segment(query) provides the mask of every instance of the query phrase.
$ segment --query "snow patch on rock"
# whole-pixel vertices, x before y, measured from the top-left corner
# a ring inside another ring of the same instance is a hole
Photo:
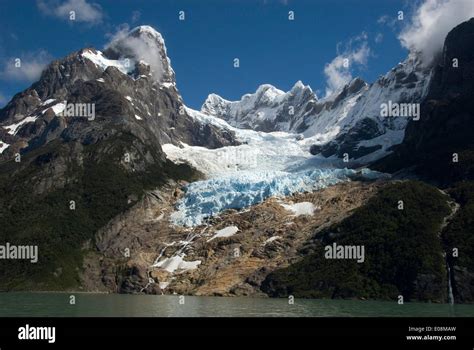
[[[55,99],[47,99],[46,101],[42,102],[40,106],[45,106],[55,101]]]
[[[2,141],[0,141],[0,154],[2,154],[10,145]]]
[[[207,242],[209,242],[215,239],[216,238],[223,238],[232,236],[238,232],[239,230],[237,226],[229,226],[217,231],[216,232]]]
[[[280,203],[280,204],[283,208],[293,213],[293,216],[297,216],[306,215],[312,216],[317,208],[313,203],[309,202],[301,202],[299,203],[290,204]]]
[[[201,264],[201,260],[191,261],[184,261],[185,254],[179,254],[181,255],[176,255],[169,258],[166,258],[154,264],[153,267],[157,267],[163,269],[169,273],[173,273],[176,271],[184,271],[193,270],[197,268]]]
[[[6,126],[2,127],[7,130],[9,130],[7,132],[11,135],[15,135],[24,124],[35,122],[38,118],[38,116],[28,116],[19,122]]]
[[[94,52],[90,50],[84,50],[82,53],[82,57],[86,58],[92,62],[102,70],[105,71],[109,66],[115,67],[124,74],[130,74],[134,69],[135,65],[130,59],[114,60],[109,59],[105,57],[101,51]]]
[[[269,238],[265,241],[264,241],[263,245],[266,245],[272,242],[281,238],[280,236],[274,236]]]

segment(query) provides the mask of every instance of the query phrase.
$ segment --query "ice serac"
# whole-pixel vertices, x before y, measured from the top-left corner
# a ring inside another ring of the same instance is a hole
[[[240,101],[228,101],[215,94],[209,95],[202,107],[200,112],[224,119],[232,126],[260,131],[283,131],[302,134],[310,145],[312,154],[320,154],[326,157],[336,157],[341,158],[347,153],[350,159],[354,160],[354,164],[367,164],[390,153],[393,146],[402,142],[409,117],[387,118],[380,115],[380,105],[389,101],[396,103],[420,103],[426,94],[431,75],[431,69],[423,66],[417,55],[411,54],[408,58],[372,84],[368,84],[358,77],[354,79],[341,89],[330,96],[319,100],[310,87],[298,81],[290,91],[283,92],[270,85],[261,85],[254,94],[244,95]]]

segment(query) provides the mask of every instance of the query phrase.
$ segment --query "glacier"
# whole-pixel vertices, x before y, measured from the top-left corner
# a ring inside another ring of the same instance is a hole
[[[313,191],[344,181],[348,181],[355,176],[371,179],[375,179],[385,175],[380,173],[366,169],[360,171],[344,168],[340,169],[334,168],[307,170],[294,173],[279,171],[243,171],[191,183],[185,189],[185,196],[178,201],[176,211],[170,215],[173,224],[190,227],[204,224],[208,218],[214,216],[227,209],[242,209],[262,202],[269,197],[284,197],[298,192]]]
[[[421,101],[426,95],[432,72],[421,66],[417,54],[411,54],[408,58],[372,84],[368,84],[358,78],[351,81],[342,89],[320,101],[311,88],[298,81],[290,91],[285,92],[267,84],[261,85],[254,94],[244,95],[240,101],[228,101],[215,94],[209,95],[199,112],[186,107],[187,114],[202,124],[209,124],[232,132],[241,145],[210,149],[184,144],[166,144],[162,147],[168,158],[177,163],[187,163],[208,176],[206,180],[193,183],[186,187],[184,197],[178,201],[176,210],[170,218],[177,225],[192,226],[204,224],[207,219],[227,209],[241,209],[260,203],[270,197],[284,197],[298,192],[313,191],[353,178],[373,180],[387,175],[364,169],[358,171],[353,169],[370,163],[392,152],[393,146],[402,143],[408,118],[387,118],[380,115],[380,105],[387,100],[407,102]],[[337,150],[345,148],[356,153],[360,147],[376,149],[352,159],[352,164],[346,164]],[[375,130],[365,133],[360,130],[369,120]],[[310,149],[319,145],[320,151],[313,155]],[[326,157],[321,150],[324,145],[327,150]],[[289,106],[295,108],[291,114]]]
[[[206,223],[207,219],[218,214],[227,209],[242,209],[262,202],[269,197],[283,197],[296,193],[321,189],[354,178],[372,180],[388,175],[366,169],[356,170],[346,168],[347,164],[340,159],[333,157],[314,156],[310,154],[308,141],[297,134],[285,132],[264,132],[237,128],[230,125],[224,120],[187,108],[187,113],[203,124],[210,124],[234,132],[237,138],[242,144],[238,146],[228,146],[214,149],[184,144],[179,145],[165,144],[161,147],[170,160],[176,163],[187,163],[203,173],[208,179],[191,183],[185,187],[185,194],[177,203],[175,212],[171,213],[171,222],[176,225],[191,227]]]

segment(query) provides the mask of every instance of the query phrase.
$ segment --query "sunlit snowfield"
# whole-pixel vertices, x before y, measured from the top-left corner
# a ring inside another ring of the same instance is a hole
[[[17,317],[21,316],[38,317],[88,316],[93,317],[278,317],[412,317],[416,316],[425,317],[474,317],[474,305],[458,305],[423,303],[407,303],[400,305],[395,301],[326,300],[296,299],[293,305],[289,304],[287,299],[254,298],[238,297],[233,298],[225,297],[201,297],[185,296],[184,304],[180,304],[180,296],[125,295],[109,294],[76,294],[76,305],[70,305],[70,294],[64,293],[1,293],[0,298],[0,317]]]

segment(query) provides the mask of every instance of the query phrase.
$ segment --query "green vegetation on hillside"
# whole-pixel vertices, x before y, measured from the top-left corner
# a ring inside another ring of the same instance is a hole
[[[454,187],[450,192],[451,195],[461,206],[455,217],[451,221],[447,228],[443,231],[443,237],[447,246],[449,251],[452,251],[452,248],[457,248],[461,253],[455,261],[455,264],[469,268],[469,270],[474,271],[474,182],[463,182]]]
[[[446,294],[446,272],[439,232],[443,220],[450,212],[446,196],[435,188],[420,182],[410,181],[388,184],[365,205],[355,210],[353,214],[341,222],[317,234],[312,253],[293,265],[270,274],[262,285],[262,290],[272,296],[282,297],[289,295],[312,298],[369,298],[394,299],[403,294],[405,301],[414,299],[423,300],[444,301]],[[336,260],[326,259],[324,247],[334,242],[340,245],[361,245],[365,247],[365,261],[361,263],[344,259]],[[404,210],[398,210],[399,200],[403,201]]]
[[[451,196],[461,205],[456,214],[443,232],[443,239],[449,263],[453,277],[453,289],[456,302],[474,302],[474,182],[462,182],[457,184],[449,191]],[[457,252],[453,251],[455,248]]]
[[[12,175],[15,164],[10,163],[2,165],[0,172],[0,245],[8,242],[13,245],[39,245],[39,261],[35,264],[22,260],[0,260],[0,290],[62,290],[78,286],[80,269],[85,245],[93,240],[96,232],[111,219],[137,202],[147,190],[161,186],[169,179],[194,180],[198,173],[186,165],[176,165],[170,162],[158,162],[143,172],[127,172],[119,163],[127,140],[108,140],[116,147],[111,151],[105,144],[86,146],[83,153],[84,157],[82,167],[75,164],[68,164],[67,171],[68,184],[43,195],[35,194],[33,186],[28,180],[43,175],[42,168],[49,158],[60,157],[66,158],[67,147],[58,143],[51,144],[40,156],[34,154],[25,156],[24,162],[33,160],[26,168]],[[70,210],[70,200],[75,200],[76,210]]]

